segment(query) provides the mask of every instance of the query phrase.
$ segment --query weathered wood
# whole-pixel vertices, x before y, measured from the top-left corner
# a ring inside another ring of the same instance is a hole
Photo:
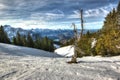
[[[81,24],[81,32],[80,37],[82,37],[84,28],[83,25],[83,9],[80,10],[80,14]]]
[[[86,54],[78,47],[78,42],[82,37],[84,28],[83,23],[83,10],[81,8],[80,12],[80,16],[81,20],[80,18],[81,22],[81,30],[80,37],[79,37],[76,26],[73,22],[72,26],[74,27],[74,55],[72,57],[71,61],[67,62],[70,63],[77,63],[77,52],[79,52],[82,56],[82,54]]]

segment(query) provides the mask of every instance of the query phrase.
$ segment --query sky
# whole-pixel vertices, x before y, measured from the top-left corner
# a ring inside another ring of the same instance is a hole
[[[46,29],[72,29],[71,24],[74,23],[76,24],[77,28],[81,29],[80,22],[80,9],[83,9],[84,29],[98,29],[102,28],[105,16],[114,8],[116,8],[119,1],[120,0],[0,0],[0,25],[10,25],[13,27],[17,28],[19,27],[25,29],[34,29],[39,28]]]

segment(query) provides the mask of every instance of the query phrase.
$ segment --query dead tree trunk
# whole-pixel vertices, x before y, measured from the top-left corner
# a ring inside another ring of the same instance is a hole
[[[81,33],[80,33],[80,37],[79,36],[77,31],[76,25],[74,23],[72,25],[74,27],[74,55],[72,57],[71,61],[69,61],[68,63],[77,63],[77,52],[84,53],[81,51],[81,49],[79,49],[79,47],[78,47],[78,42],[82,38],[82,35],[83,35],[83,30],[84,30],[84,27],[83,27],[83,10],[82,9],[80,10],[80,17],[81,17]],[[80,38],[80,39],[79,38]],[[79,50],[80,50],[80,51]]]
[[[81,32],[80,37],[82,38],[84,28],[83,25],[83,10],[81,8],[80,12],[80,16],[81,22]]]
[[[76,26],[73,22],[72,25],[74,28],[73,32],[74,30],[74,55],[72,57],[71,61],[67,63],[77,63],[77,49],[76,51],[77,47],[76,49],[78,40],[78,34]]]

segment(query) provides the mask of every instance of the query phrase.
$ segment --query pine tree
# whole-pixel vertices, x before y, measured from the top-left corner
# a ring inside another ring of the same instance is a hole
[[[52,44],[54,44],[52,40],[49,39],[48,42],[48,51],[52,51],[50,52],[54,51],[54,45]]]
[[[11,43],[9,38],[8,37],[7,33],[4,31],[4,27],[2,25],[0,28],[0,42],[5,43],[11,44],[9,43]]]
[[[17,45],[17,42],[16,37],[13,37],[13,44],[16,45]]]
[[[30,32],[27,37],[27,46],[30,47],[34,47],[34,42],[30,34]]]
[[[115,8],[105,17],[104,26],[103,24],[103,29],[108,31],[112,29],[118,29],[117,26],[117,10],[116,12]]]
[[[117,11],[120,12],[120,2],[119,2],[117,7]]]
[[[48,50],[48,38],[46,37],[44,37],[42,43],[43,41],[43,48],[44,50]]]
[[[118,26],[117,24],[119,30],[120,28],[120,1],[117,7],[117,18],[118,16],[117,20]]]
[[[36,39],[34,43],[35,43],[35,48],[40,49],[42,49],[42,42],[40,38],[36,37]]]
[[[53,51],[54,50],[53,41],[46,37],[45,37],[41,39],[38,37],[36,37],[36,39],[34,43],[35,44],[35,48],[42,49],[48,51]]]
[[[22,44],[23,46],[27,46],[27,42],[26,37],[25,35],[21,37]]]
[[[21,36],[19,32],[17,32],[16,41],[17,45],[22,46],[23,46],[22,39],[21,41]]]
[[[1,25],[0,30],[0,42],[3,42],[4,37],[3,36],[3,27]]]

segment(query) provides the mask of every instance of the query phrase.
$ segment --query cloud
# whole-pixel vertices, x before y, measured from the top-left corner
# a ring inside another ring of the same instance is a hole
[[[7,6],[1,3],[0,4],[0,10],[8,8],[7,7]]]
[[[96,21],[94,22],[89,22],[84,24],[86,30],[87,29],[101,29],[101,28],[103,25],[103,21]]]
[[[35,20],[39,18],[41,20],[50,21],[54,21],[54,20],[63,18],[65,16],[63,12],[59,10],[54,10],[54,11],[43,13],[35,13],[31,14],[30,19],[35,19]]]
[[[23,20],[19,19],[17,20],[0,20],[0,23],[3,25],[9,24],[10,25],[13,27],[18,28],[16,27],[20,27],[24,29],[28,29],[35,28],[33,29],[38,28],[47,28],[49,26],[45,25],[50,23],[48,23],[43,21],[37,20],[39,21],[33,20]]]
[[[116,5],[114,4],[108,4],[110,5],[98,8],[92,9],[85,11],[85,17],[105,17],[112,9],[116,7]]]
[[[117,6],[113,4],[115,4],[119,1],[117,0],[109,0],[111,1],[105,0],[0,0],[0,24],[8,24],[12,25],[16,27],[22,27],[27,29],[28,28],[35,28],[35,26],[39,27],[40,28],[49,28],[49,25],[52,29],[54,25],[55,26],[57,26],[53,28],[57,28],[56,27],[60,28],[60,26],[68,26],[73,22],[81,21],[79,19],[79,9],[82,8],[86,11],[84,11],[84,16],[88,22],[92,21],[93,22],[98,21],[102,21],[102,20],[107,13],[114,7]]]
[[[67,18],[80,18],[80,11],[76,10],[77,11],[73,11],[73,14],[67,16]]]
[[[100,8],[89,9],[84,11],[84,17],[88,17],[86,18],[91,17],[105,17],[112,9],[116,7],[116,4],[109,4],[108,6],[98,7]],[[69,15],[68,18],[80,18],[80,11],[79,10],[75,10],[74,12],[73,10],[73,14]]]

